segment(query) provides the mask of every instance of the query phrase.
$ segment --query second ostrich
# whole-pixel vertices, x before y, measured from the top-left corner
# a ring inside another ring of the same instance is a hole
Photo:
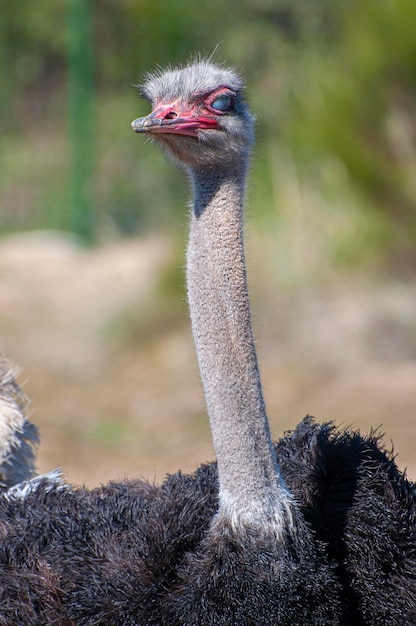
[[[152,113],[133,122],[133,130],[154,139],[190,176],[194,195],[187,260],[187,285],[193,332],[217,460],[189,476],[179,473],[166,479],[160,488],[140,480],[113,484],[90,491],[37,478],[31,489],[14,486],[0,499],[0,624],[160,625],[175,626],[358,625],[410,626],[416,622],[416,491],[375,437],[365,438],[355,432],[337,432],[331,424],[317,425],[310,417],[302,421],[294,432],[272,445],[251,327],[243,242],[243,207],[245,180],[253,137],[253,119],[244,101],[242,80],[234,71],[202,61],[149,76],[142,91],[152,105]]]

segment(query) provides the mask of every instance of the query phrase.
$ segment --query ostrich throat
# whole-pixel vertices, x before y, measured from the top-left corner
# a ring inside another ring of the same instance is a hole
[[[220,506],[218,518],[225,518],[235,527],[269,528],[273,534],[280,534],[285,526],[290,497],[281,479],[272,444],[262,391],[252,330],[244,255],[243,228],[243,211],[246,164],[233,171],[224,167],[212,170],[191,170],[194,193],[194,202],[191,221],[187,269],[188,295],[193,332],[218,465],[220,489]]]

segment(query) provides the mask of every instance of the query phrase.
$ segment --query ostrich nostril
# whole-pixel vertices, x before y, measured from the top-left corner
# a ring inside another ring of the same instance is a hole
[[[177,113],[173,111],[171,111],[167,113],[164,118],[165,119],[170,120],[168,119],[173,119],[177,117]]]

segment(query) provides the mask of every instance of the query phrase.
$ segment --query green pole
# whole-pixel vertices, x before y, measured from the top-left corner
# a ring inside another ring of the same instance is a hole
[[[92,0],[69,0],[68,12],[68,100],[70,147],[70,185],[69,228],[86,241],[91,241],[93,234],[92,211],[92,186],[94,165],[92,129],[93,67],[92,4]]]
[[[11,64],[10,59],[12,58],[10,42],[6,36],[4,29],[4,25],[0,29],[0,128],[2,132],[10,130],[10,119],[12,95],[12,88],[13,82],[9,70]],[[5,14],[2,19],[6,20]]]

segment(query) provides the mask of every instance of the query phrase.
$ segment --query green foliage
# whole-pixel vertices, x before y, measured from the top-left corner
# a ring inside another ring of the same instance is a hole
[[[132,86],[156,65],[186,61],[193,53],[211,54],[219,44],[215,57],[243,69],[249,85],[249,100],[258,117],[258,139],[250,188],[257,222],[278,235],[280,260],[304,257],[304,268],[321,267],[324,259],[343,265],[384,254],[388,260],[415,260],[416,142],[415,100],[416,86],[416,3],[412,0],[354,0],[348,3],[302,0],[213,0],[196,6],[188,0],[160,4],[149,0],[87,1],[92,10],[92,77],[79,95],[86,99],[78,109],[71,95],[82,83],[69,80],[74,73],[88,69],[87,59],[71,57],[71,12],[80,0],[38,0],[35,4],[21,0],[0,0],[0,166],[1,229],[40,227],[74,228],[68,211],[71,200],[82,218],[88,211],[89,226],[96,238],[109,233],[132,234],[144,229],[183,223],[185,198],[181,178],[155,151],[131,133],[129,121],[147,111],[147,103],[141,102]],[[317,252],[315,263],[299,244],[310,233],[309,247]]]
[[[110,420],[88,423],[76,434],[78,439],[83,440],[89,445],[96,446],[107,450],[118,449],[122,446],[127,444],[135,437],[136,433],[126,424],[115,419]]]
[[[361,190],[369,205],[369,211],[377,211],[380,242],[393,257],[413,262],[415,258],[416,228],[416,41],[414,34],[414,25],[416,18],[416,4],[410,0],[368,0],[351,4],[345,10],[341,37],[331,48],[331,55],[318,61],[305,81],[307,86],[297,97],[296,122],[292,120],[291,130],[299,148],[305,150],[309,143],[309,158],[321,163],[330,158],[339,161],[346,169],[350,184]]]

